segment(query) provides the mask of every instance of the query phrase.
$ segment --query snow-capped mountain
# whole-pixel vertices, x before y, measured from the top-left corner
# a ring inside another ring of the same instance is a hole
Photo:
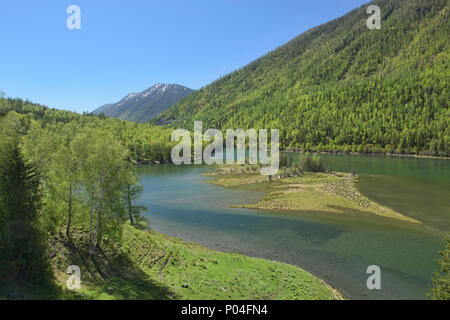
[[[118,102],[116,103],[103,105],[92,112],[95,114],[99,114],[103,113],[109,117],[118,118],[129,121],[144,122],[155,117],[192,92],[194,91],[186,87],[175,84],[163,84],[159,83],[139,93],[131,93]]]

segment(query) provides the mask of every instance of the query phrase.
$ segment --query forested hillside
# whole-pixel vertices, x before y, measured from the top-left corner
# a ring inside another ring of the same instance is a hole
[[[104,131],[113,136],[113,138],[129,150],[129,160],[134,163],[151,162],[169,162],[172,144],[170,142],[170,138],[171,130],[148,124],[141,124],[115,119],[110,119],[103,116],[97,116],[90,114],[79,114],[72,112],[55,109],[50,108],[19,99],[4,99],[0,98],[0,119],[11,112],[22,115],[22,121],[26,124],[25,129],[30,130],[29,134],[36,135],[40,134],[47,135],[58,135],[64,132],[66,127],[72,127],[73,134],[88,129],[96,129]]]
[[[366,25],[368,5],[354,10],[343,17],[310,30],[263,57],[190,95],[158,117],[158,123],[169,123],[177,127],[192,128],[194,119],[204,121],[204,128],[279,128],[282,146],[319,151],[345,151],[449,155],[450,133],[448,127],[450,116],[448,105],[449,97],[449,37],[450,31],[449,2],[445,0],[382,0],[372,2],[381,8],[381,30],[369,30]]]

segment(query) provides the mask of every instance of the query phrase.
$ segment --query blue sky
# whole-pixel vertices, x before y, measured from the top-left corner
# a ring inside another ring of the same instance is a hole
[[[59,0],[33,1],[16,0],[0,2],[0,89],[11,97],[18,97],[53,107],[81,112],[90,111],[103,104],[117,101],[129,93],[143,90],[158,82],[179,84],[197,89],[269,52],[310,28],[341,16],[355,8],[365,4],[369,0],[317,0],[313,1],[291,0],[201,0],[183,1],[162,0],[158,1],[144,0],[109,1],[91,0]],[[81,8],[81,30],[67,30],[66,25],[67,15],[66,8],[73,3]]]

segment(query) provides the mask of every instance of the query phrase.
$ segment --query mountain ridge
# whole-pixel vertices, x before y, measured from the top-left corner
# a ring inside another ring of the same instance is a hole
[[[190,94],[193,90],[177,84],[168,84],[158,83],[141,92],[134,92],[129,94],[116,103],[106,104],[94,110],[92,113],[97,114],[101,114],[102,113],[109,117],[138,122],[145,122],[153,118],[161,113],[183,98]]]

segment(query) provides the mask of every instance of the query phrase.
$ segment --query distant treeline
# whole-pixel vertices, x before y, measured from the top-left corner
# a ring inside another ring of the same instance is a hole
[[[107,118],[103,115],[98,116],[88,113],[82,114],[50,108],[19,99],[4,99],[0,98],[0,119],[10,112],[14,112],[24,116],[24,123],[26,123],[26,130],[33,122],[35,126],[56,134],[69,124],[76,131],[92,128],[107,132],[129,150],[129,160],[134,163],[151,162],[170,162],[170,157],[171,149],[174,144],[170,143],[170,135],[172,130],[149,124],[140,124],[117,119]]]

